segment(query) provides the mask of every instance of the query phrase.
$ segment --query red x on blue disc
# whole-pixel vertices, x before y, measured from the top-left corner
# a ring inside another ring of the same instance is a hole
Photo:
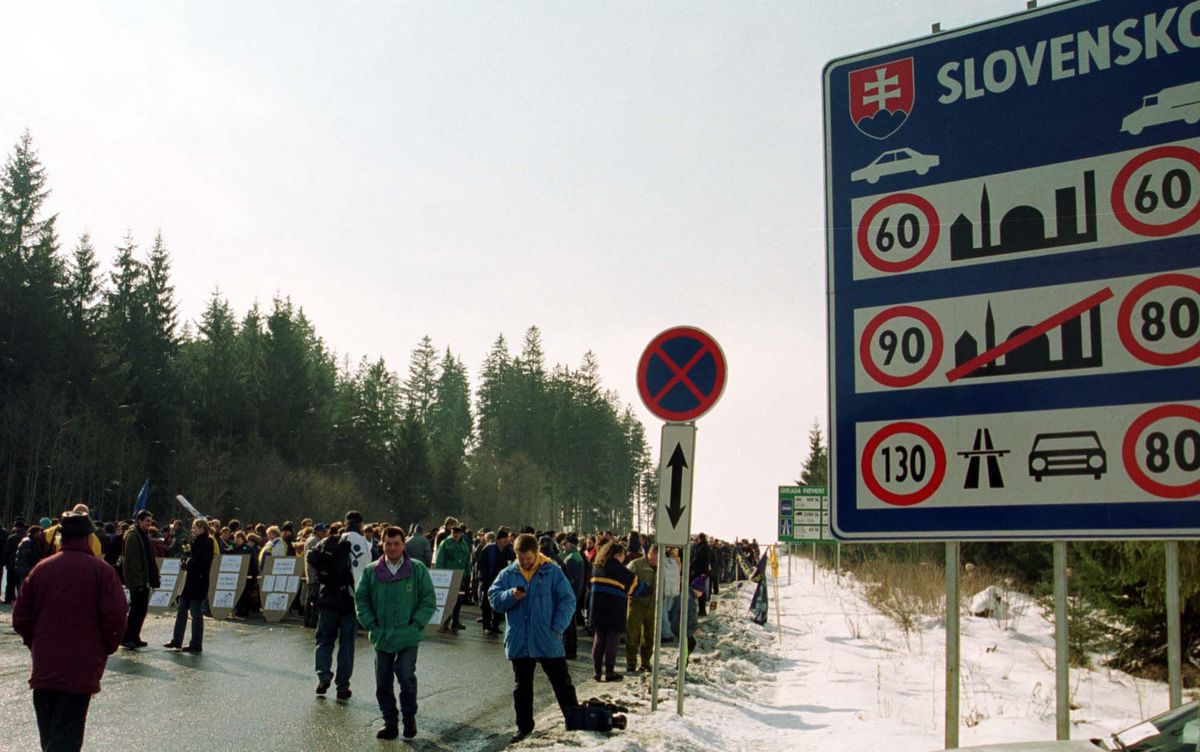
[[[722,393],[726,377],[726,364],[722,350],[713,338],[705,332],[694,327],[680,326],[663,331],[647,346],[639,362],[637,378],[639,392],[646,407],[657,416],[671,422],[683,422],[693,420],[708,411],[716,402]]]

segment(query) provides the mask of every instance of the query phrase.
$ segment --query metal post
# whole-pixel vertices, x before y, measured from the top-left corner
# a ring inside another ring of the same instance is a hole
[[[668,547],[660,546],[658,550],[658,565],[656,569],[656,580],[655,589],[654,648],[652,664],[651,687],[651,712],[656,711],[658,702],[658,690],[661,643],[661,628],[664,615],[664,586],[665,578],[663,565],[665,557],[669,557]]]
[[[840,585],[840,541],[835,541],[835,571],[837,580]]]
[[[1053,541],[1055,616],[1056,675],[1056,740],[1069,740],[1070,735],[1068,627],[1067,568],[1067,545],[1065,541]]]
[[[788,576],[788,581],[789,587],[791,584],[792,562],[792,545],[789,541],[786,545],[787,545],[787,550],[788,566],[787,570]]]
[[[817,561],[817,545],[814,541],[812,547],[812,583],[815,584],[816,583]]]
[[[1165,576],[1167,623],[1169,699],[1170,708],[1176,708],[1182,704],[1181,685],[1181,637],[1179,587],[1179,541],[1165,541]]]
[[[679,651],[677,685],[677,714],[682,717],[684,713],[684,699],[686,687],[686,669],[688,654],[688,614],[690,606],[691,591],[690,580],[690,565],[691,543],[689,542],[683,549],[681,566],[682,570],[680,616],[680,632],[677,638],[679,642]]]
[[[778,571],[778,546],[775,545],[772,558],[772,578],[776,608],[777,634],[780,645],[782,645],[782,631],[781,612],[779,594]]]
[[[946,695],[945,718],[945,749],[957,749],[959,742],[960,629],[959,542],[947,542],[945,554],[946,608]]]

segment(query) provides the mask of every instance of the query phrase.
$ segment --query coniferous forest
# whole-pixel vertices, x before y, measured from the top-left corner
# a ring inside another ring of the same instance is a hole
[[[0,519],[54,515],[78,501],[88,502],[98,519],[126,518],[145,479],[150,481],[149,507],[161,515],[178,514],[173,497],[180,492],[206,514],[254,521],[304,517],[333,519],[356,507],[370,519],[428,523],[453,514],[475,525],[529,524],[556,529],[625,529],[646,519],[657,493],[643,427],[626,404],[600,384],[597,359],[588,351],[577,368],[545,365],[538,328],[530,326],[518,348],[500,335],[486,355],[473,399],[469,374],[457,354],[425,337],[415,346],[405,373],[399,374],[381,359],[353,362],[329,348],[299,304],[284,296],[239,312],[215,292],[197,322],[181,321],[171,279],[171,254],[161,233],[145,244],[128,233],[111,255],[111,271],[105,271],[88,235],[64,241],[44,208],[51,185],[27,131],[8,156],[0,180]]]

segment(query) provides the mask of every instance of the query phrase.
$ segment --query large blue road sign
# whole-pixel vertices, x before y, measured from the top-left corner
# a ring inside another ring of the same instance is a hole
[[[824,74],[828,250],[832,525],[837,535],[851,539],[1151,538],[1200,535],[1200,0],[1092,0],[1067,2],[833,61]]]

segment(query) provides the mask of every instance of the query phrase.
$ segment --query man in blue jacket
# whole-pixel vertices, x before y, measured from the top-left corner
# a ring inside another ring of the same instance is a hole
[[[487,593],[492,609],[507,616],[505,639],[506,657],[511,661],[515,677],[514,702],[517,730],[511,741],[521,741],[533,731],[533,680],[535,664],[539,662],[551,684],[564,718],[569,710],[579,705],[568,670],[562,637],[575,614],[576,600],[575,593],[560,567],[538,550],[537,539],[528,533],[517,536],[515,544],[517,560],[501,571]]]

